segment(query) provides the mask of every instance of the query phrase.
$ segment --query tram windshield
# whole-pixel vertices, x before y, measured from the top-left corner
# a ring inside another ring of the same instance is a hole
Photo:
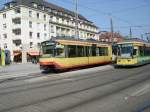
[[[44,56],[53,57],[64,57],[65,55],[64,49],[64,45],[60,45],[55,43],[49,42],[44,42],[46,43],[42,43],[42,52]]]
[[[122,44],[118,45],[118,56],[125,57],[126,58],[130,58],[131,57],[133,52],[133,48],[132,44]]]

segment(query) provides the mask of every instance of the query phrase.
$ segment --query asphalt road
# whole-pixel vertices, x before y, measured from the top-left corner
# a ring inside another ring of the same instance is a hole
[[[136,68],[125,68],[115,69],[110,65],[105,65],[107,66],[102,66],[94,68],[68,72],[56,74],[52,73],[46,74],[32,74],[21,77],[17,77],[10,80],[5,80],[0,82],[0,112],[150,112],[150,65],[147,65]]]

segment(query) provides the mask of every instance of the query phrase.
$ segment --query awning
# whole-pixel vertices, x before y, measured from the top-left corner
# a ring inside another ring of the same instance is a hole
[[[13,51],[13,55],[16,56],[21,55],[21,51]]]
[[[34,56],[39,56],[40,54],[40,52],[28,52],[29,55]]]
[[[22,53],[13,53],[14,56],[17,56],[21,54]]]

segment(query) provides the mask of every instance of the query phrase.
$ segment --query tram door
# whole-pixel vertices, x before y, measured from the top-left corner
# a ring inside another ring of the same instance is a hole
[[[0,66],[5,66],[5,51],[2,49],[0,49]]]

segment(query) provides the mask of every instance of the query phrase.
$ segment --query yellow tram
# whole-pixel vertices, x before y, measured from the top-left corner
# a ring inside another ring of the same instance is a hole
[[[62,70],[72,68],[81,67],[85,66],[103,64],[110,63],[112,58],[112,49],[111,45],[107,44],[103,44],[96,41],[82,40],[62,38],[56,38],[46,41],[42,42],[41,45],[42,51],[42,55],[39,61],[40,64],[40,68],[46,70]]]
[[[136,66],[148,63],[150,63],[150,44],[145,42],[135,41],[129,41],[127,42],[122,42],[117,44],[117,57],[116,66]]]

